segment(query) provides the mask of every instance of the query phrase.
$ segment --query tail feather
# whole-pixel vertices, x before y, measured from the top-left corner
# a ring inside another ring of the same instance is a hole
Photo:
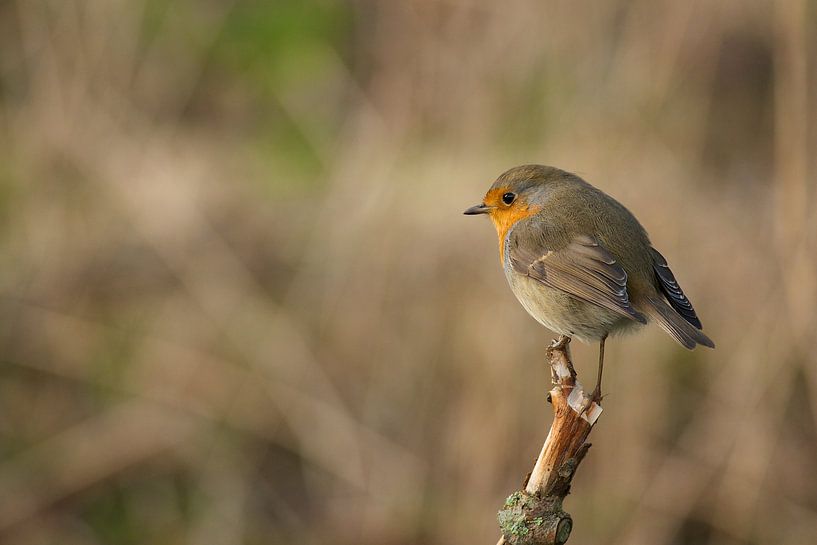
[[[642,310],[646,314],[657,322],[659,326],[663,329],[678,342],[688,349],[692,349],[698,344],[711,348],[715,347],[714,342],[701,331],[696,328],[691,324],[664,301],[656,297],[648,297],[645,302],[647,303]]]

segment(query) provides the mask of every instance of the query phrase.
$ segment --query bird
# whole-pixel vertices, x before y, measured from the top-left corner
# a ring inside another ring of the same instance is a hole
[[[501,174],[491,186],[480,203],[463,211],[467,215],[489,215],[498,235],[500,260],[510,288],[520,303],[533,318],[568,342],[572,337],[587,343],[599,342],[599,355],[596,386],[589,398],[600,403],[605,343],[609,335],[631,332],[652,321],[688,350],[700,345],[714,349],[714,343],[703,331],[702,323],[662,254],[652,246],[646,230],[624,205],[575,174],[550,166],[530,164],[512,168]]]

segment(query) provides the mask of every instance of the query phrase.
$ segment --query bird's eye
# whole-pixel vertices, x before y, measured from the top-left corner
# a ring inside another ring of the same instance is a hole
[[[513,203],[516,198],[516,194],[515,194],[511,192],[506,193],[502,195],[502,200],[504,204],[509,205]]]

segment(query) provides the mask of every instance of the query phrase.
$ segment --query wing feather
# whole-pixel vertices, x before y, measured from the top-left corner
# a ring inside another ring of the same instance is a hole
[[[614,256],[594,238],[587,236],[577,236],[564,248],[554,251],[542,248],[541,244],[524,247],[517,244],[511,247],[510,259],[515,270],[532,278],[547,286],[561,290],[579,299],[607,309],[629,319],[646,324],[646,317],[631,306],[627,290],[627,273],[617,262]]]
[[[653,256],[653,265],[658,281],[659,288],[666,297],[671,306],[688,322],[699,330],[702,329],[702,325],[696,314],[694,309],[689,300],[685,295],[670,269],[666,260],[657,250],[651,248]]]

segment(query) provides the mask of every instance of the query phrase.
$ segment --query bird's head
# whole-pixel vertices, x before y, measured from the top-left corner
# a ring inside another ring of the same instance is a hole
[[[552,183],[563,178],[566,173],[553,167],[538,165],[523,165],[511,169],[499,176],[489,189],[481,203],[471,207],[464,211],[465,215],[488,214],[497,230],[501,245],[508,230],[518,221],[531,216],[540,211],[548,194],[548,190]]]

